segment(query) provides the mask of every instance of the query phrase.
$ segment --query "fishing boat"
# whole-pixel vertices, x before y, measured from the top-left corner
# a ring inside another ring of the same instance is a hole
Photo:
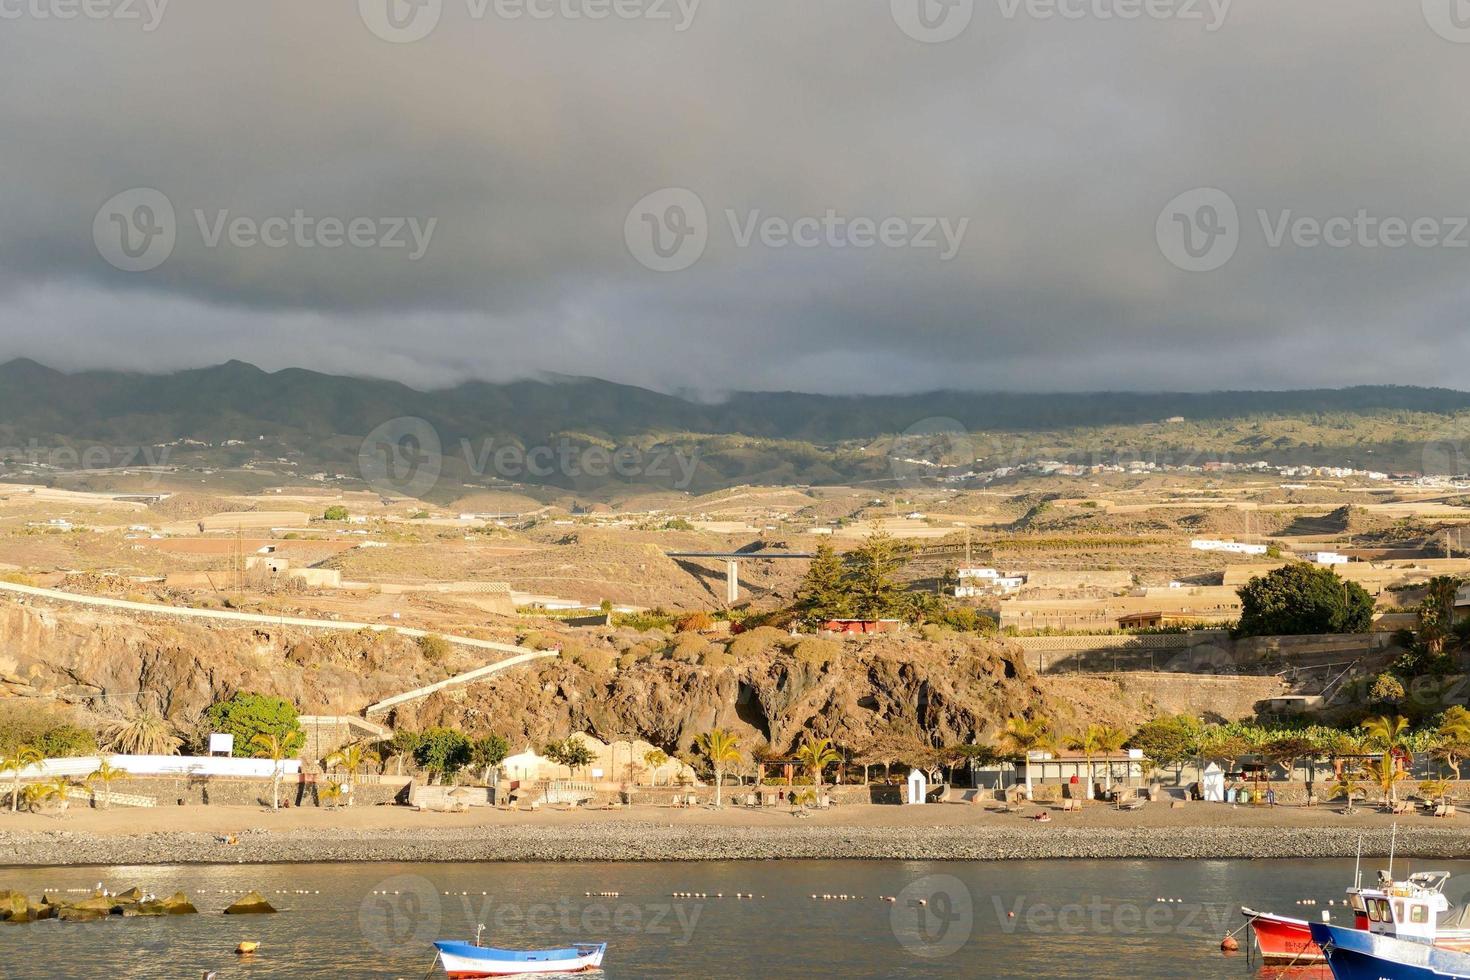
[[[512,950],[481,945],[482,924],[473,942],[444,940],[434,942],[439,960],[450,980],[514,976],[534,974],[556,974],[582,972],[600,969],[607,943],[575,944],[569,947],[538,950]]]
[[[1353,929],[1431,944],[1450,950],[1470,951],[1470,906],[1456,906],[1442,893],[1450,873],[1432,871],[1412,874],[1406,881],[1394,882],[1389,872],[1380,872],[1376,887],[1355,886],[1347,890],[1347,901],[1353,913]],[[1248,919],[1264,962],[1271,964],[1306,964],[1323,962],[1325,958],[1319,946],[1312,938],[1311,923],[1306,920],[1265,913],[1242,907],[1242,912]]]
[[[1470,954],[1409,939],[1326,923],[1310,923],[1310,933],[1313,940],[1323,952],[1335,980],[1470,980]]]

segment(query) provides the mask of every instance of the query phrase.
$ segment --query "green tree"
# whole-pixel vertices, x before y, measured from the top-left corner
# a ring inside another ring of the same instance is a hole
[[[1205,744],[1206,734],[1198,721],[1192,717],[1183,714],[1156,718],[1144,724],[1129,738],[1128,745],[1141,751],[1156,764],[1175,767],[1176,779],[1181,778],[1184,763],[1199,754]]]
[[[323,519],[329,521],[344,521],[348,519],[349,515],[348,509],[342,505],[333,505],[326,508],[323,514]]]
[[[657,771],[669,762],[669,757],[664,751],[655,748],[645,753],[643,759],[650,771],[650,781],[651,785],[657,786]]]
[[[1419,638],[1429,654],[1436,656],[1444,652],[1446,641],[1454,635],[1455,617],[1455,601],[1463,580],[1455,576],[1436,576],[1427,583],[1425,597],[1418,608]]]
[[[726,730],[716,729],[699,736],[696,740],[696,746],[707,758],[713,770],[715,786],[715,807],[722,807],[722,792],[724,769],[729,766],[737,765],[741,759],[737,738]]]
[[[422,732],[413,752],[415,763],[433,778],[443,781],[453,776],[471,762],[472,747],[468,738],[460,731],[445,727],[432,727]]]
[[[829,543],[821,542],[798,590],[795,607],[799,615],[809,623],[818,623],[837,618],[850,618],[854,611],[843,562]]]
[[[510,746],[507,739],[497,734],[493,734],[474,740],[471,746],[471,765],[481,772],[483,780],[488,784],[490,777],[490,771],[500,765],[509,754]]]
[[[1356,772],[1346,769],[1335,779],[1330,796],[1334,798],[1341,796],[1347,800],[1346,813],[1353,813],[1353,799],[1364,792],[1364,785]]]
[[[305,737],[300,728],[297,709],[291,702],[271,696],[241,691],[228,700],[214,703],[205,713],[205,720],[213,732],[234,735],[233,756],[248,757],[253,755],[256,736],[274,736],[281,740],[288,753],[294,753],[304,743]]]
[[[1372,623],[1373,599],[1361,585],[1343,580],[1329,567],[1294,562],[1252,579],[1237,591],[1242,601],[1242,613],[1237,632],[1244,636],[1361,633],[1368,631]]]
[[[1094,795],[1095,776],[1094,757],[1101,752],[1105,726],[1097,724],[1089,724],[1086,729],[1069,739],[1069,748],[1082,752],[1088,768],[1088,780],[1083,797],[1090,800]]]
[[[847,555],[852,605],[856,616],[865,619],[876,619],[891,615],[900,610],[900,604],[905,591],[895,578],[905,562],[904,547],[887,533],[875,533],[867,538],[863,545]]]
[[[1459,764],[1470,755],[1470,713],[1464,706],[1455,705],[1445,711],[1436,730],[1432,751],[1435,756],[1445,762],[1451,771],[1449,778],[1459,780]]]

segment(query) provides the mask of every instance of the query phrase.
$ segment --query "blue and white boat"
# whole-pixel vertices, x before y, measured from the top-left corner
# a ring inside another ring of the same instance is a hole
[[[569,947],[538,950],[513,950],[480,945],[481,925],[474,942],[440,940],[434,942],[440,962],[450,980],[477,980],[481,978],[516,976],[535,974],[563,974],[600,969],[607,943],[575,944]]]
[[[1470,980],[1470,954],[1432,945],[1421,940],[1399,938],[1383,933],[1313,922],[1310,926],[1311,935],[1324,954],[1335,980]]]

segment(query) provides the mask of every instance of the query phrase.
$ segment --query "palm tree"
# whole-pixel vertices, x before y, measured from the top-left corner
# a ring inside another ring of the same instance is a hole
[[[37,807],[52,799],[58,800],[58,812],[64,814],[69,804],[68,794],[71,787],[68,779],[62,775],[54,778],[31,784],[26,787],[25,794],[28,805],[33,810]]]
[[[1100,751],[1106,756],[1110,756],[1121,751],[1128,740],[1130,734],[1122,728],[1110,726],[1100,726],[1098,741]],[[1113,768],[1111,759],[1107,763],[1105,789],[1111,791],[1112,787]],[[1125,777],[1129,774],[1125,765]]]
[[[28,745],[19,745],[9,755],[0,761],[0,768],[11,770],[12,775],[11,812],[16,814],[21,796],[21,771],[32,765],[38,765],[44,761],[44,755],[37,749]]]
[[[738,764],[741,758],[737,738],[725,730],[715,729],[698,737],[696,741],[698,747],[708,759],[714,771],[715,789],[715,806],[719,808],[722,804],[722,785],[725,766]]]
[[[659,749],[652,749],[644,754],[643,758],[650,770],[650,784],[657,787],[657,776],[658,770],[669,762],[669,757],[665,752]]]
[[[822,783],[822,773],[826,766],[839,761],[839,754],[832,748],[830,739],[815,739],[808,733],[796,753],[797,760],[812,774],[814,785],[819,794]]]
[[[353,805],[358,774],[367,762],[378,761],[376,753],[362,743],[355,743],[338,749],[327,756],[322,763],[329,768],[340,768],[347,771],[348,777],[346,788],[347,803],[349,807]],[[342,787],[338,784],[339,792]]]
[[[1092,799],[1094,795],[1095,773],[1093,758],[1102,748],[1103,726],[1096,724],[1090,724],[1085,730],[1069,739],[1070,747],[1082,752],[1087,763],[1089,777],[1084,795],[1085,799]]]
[[[1384,756],[1374,774],[1374,778],[1385,791],[1386,798],[1391,802],[1396,801],[1395,782],[1405,776],[1398,769],[1394,751],[1409,733],[1410,722],[1400,714],[1391,718],[1384,716],[1367,719],[1362,726],[1368,740],[1382,744],[1385,749]],[[1389,778],[1389,772],[1398,774]]]
[[[1019,756],[1024,761],[1028,761],[1030,751],[1046,751],[1055,749],[1055,739],[1050,730],[1049,723],[1043,718],[1027,719],[1023,717],[1012,717],[1007,720],[1001,736],[1001,745]],[[1028,800],[1032,798],[1032,771],[1029,763],[1026,767],[1026,795]]]
[[[334,780],[328,780],[320,789],[318,795],[323,804],[329,806],[336,806],[340,801],[343,795],[343,789],[342,784]],[[351,798],[349,789],[348,793],[349,805]]]
[[[127,775],[125,771],[112,765],[106,756],[99,760],[98,768],[86,777],[85,782],[89,787],[96,783],[102,783],[102,793],[101,808],[106,809],[110,808],[112,782]]]
[[[1345,770],[1334,782],[1330,796],[1335,797],[1342,796],[1346,798],[1347,804],[1346,813],[1353,813],[1353,798],[1364,791],[1364,786],[1355,772]]]
[[[1385,805],[1391,808],[1396,802],[1396,786],[1398,782],[1406,778],[1406,774],[1398,767],[1397,762],[1391,754],[1384,754],[1377,763],[1368,769],[1368,774],[1371,778],[1383,792]]]
[[[268,758],[274,762],[272,777],[272,810],[279,810],[280,785],[283,777],[283,762],[290,755],[289,741],[274,733],[261,733],[253,736],[250,741],[251,747],[255,749],[254,756],[258,758]]]
[[[111,723],[104,729],[104,740],[111,749],[120,754],[141,755],[173,755],[179,752],[182,741],[170,723],[157,711],[151,708],[141,708],[119,720]]]

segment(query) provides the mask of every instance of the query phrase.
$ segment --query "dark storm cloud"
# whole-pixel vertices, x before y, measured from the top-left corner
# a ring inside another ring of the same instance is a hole
[[[917,41],[900,1],[804,0],[552,0],[515,19],[516,0],[443,0],[437,25],[416,43],[384,41],[374,1],[127,3],[143,20],[121,18],[122,0],[93,0],[93,15],[57,19],[69,0],[0,0],[0,131],[5,132],[0,208],[0,358],[24,354],[63,367],[166,368],[227,360],[391,376],[422,385],[550,371],[601,376],[660,388],[849,390],[1276,387],[1384,381],[1464,385],[1467,249],[1453,239],[1455,217],[1470,214],[1462,104],[1470,55],[1435,5],[1357,0],[1031,0],[977,0],[965,32],[941,44]],[[1210,272],[1181,271],[1159,246],[1155,221],[1171,198],[1201,186],[1224,190],[1240,215],[1234,257]],[[661,188],[692,189],[708,214],[703,255],[682,271],[650,272],[624,240],[630,207]],[[99,207],[134,187],[160,191],[174,211],[172,251],[146,272],[114,268],[93,238]],[[1359,220],[1344,245],[1318,244],[1293,221],[1358,215],[1437,223],[1434,244],[1388,245]],[[862,219],[891,225],[893,244],[863,246]],[[943,233],[964,223],[957,254],[945,261]],[[912,247],[930,220],[935,248]]]

